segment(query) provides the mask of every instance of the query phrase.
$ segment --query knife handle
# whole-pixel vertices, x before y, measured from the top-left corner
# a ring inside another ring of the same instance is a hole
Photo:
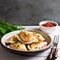
[[[55,60],[58,56],[57,51],[58,53],[58,49],[56,47],[52,47],[54,48],[51,48],[51,51],[47,57],[46,60]]]
[[[56,47],[51,49],[52,53],[52,57],[51,60],[55,60],[58,56],[58,49]]]

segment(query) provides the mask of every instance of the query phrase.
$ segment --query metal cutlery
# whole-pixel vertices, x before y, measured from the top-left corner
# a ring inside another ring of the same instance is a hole
[[[49,55],[48,55],[46,60],[55,60],[58,56],[57,51],[58,53],[58,48],[57,47],[59,40],[59,35],[55,35],[54,38],[52,45],[51,51],[50,51]]]

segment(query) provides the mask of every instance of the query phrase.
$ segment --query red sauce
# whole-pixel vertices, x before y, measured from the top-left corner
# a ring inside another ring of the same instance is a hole
[[[47,22],[47,23],[41,25],[47,27],[52,27],[56,26],[56,24],[51,22]]]

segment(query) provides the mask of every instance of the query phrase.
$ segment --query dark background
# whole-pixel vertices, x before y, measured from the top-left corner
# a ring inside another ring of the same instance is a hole
[[[38,24],[40,21],[50,19],[48,20],[53,20],[59,23],[60,25],[60,0],[0,0],[0,18],[2,18],[7,19],[5,20],[11,23],[16,24],[29,25],[38,25]]]

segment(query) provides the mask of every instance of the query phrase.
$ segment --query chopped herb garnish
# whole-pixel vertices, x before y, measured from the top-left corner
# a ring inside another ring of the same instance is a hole
[[[40,37],[39,34],[38,37]]]
[[[17,45],[17,48],[21,46],[19,45]]]
[[[38,32],[33,32],[35,34]]]
[[[28,36],[28,33],[26,33],[23,35]]]
[[[40,47],[35,47],[35,49],[40,49]]]

